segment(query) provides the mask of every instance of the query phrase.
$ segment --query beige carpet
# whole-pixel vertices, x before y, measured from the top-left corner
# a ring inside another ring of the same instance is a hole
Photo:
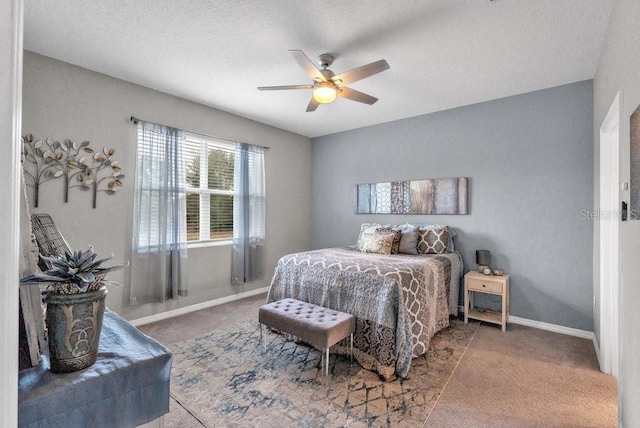
[[[356,362],[351,367],[348,358],[332,355],[330,359],[330,377],[324,377],[319,368],[321,353],[305,345],[287,341],[280,335],[268,332],[266,353],[261,352],[258,324],[253,320],[205,336],[169,345],[174,354],[171,384],[172,397],[205,425],[211,427],[255,426],[260,427],[293,426],[309,427],[368,426],[401,426],[414,427],[423,425],[479,325],[453,321],[453,326],[442,331],[433,338],[430,351],[424,356],[413,360],[409,378],[388,382],[381,381],[377,375],[360,367]],[[173,408],[167,426],[182,426],[190,420],[185,413],[174,412]]]
[[[503,333],[498,329],[483,325],[477,333],[427,421],[426,427],[615,427],[617,423],[617,388],[615,378],[599,373],[591,341],[510,324],[508,332]]]

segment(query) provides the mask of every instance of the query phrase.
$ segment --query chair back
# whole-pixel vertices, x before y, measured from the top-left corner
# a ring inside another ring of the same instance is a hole
[[[69,246],[49,215],[45,213],[31,214],[32,230],[38,245],[39,252],[42,256],[51,257],[59,256],[71,251]],[[42,259],[39,258],[38,265],[43,272],[49,269]]]

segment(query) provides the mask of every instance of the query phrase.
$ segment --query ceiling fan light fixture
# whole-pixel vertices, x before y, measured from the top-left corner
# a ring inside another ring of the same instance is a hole
[[[294,59],[311,80],[311,84],[258,87],[258,90],[280,90],[303,89],[312,89],[312,97],[308,104],[306,111],[313,112],[322,104],[332,103],[339,96],[345,99],[369,105],[376,103],[378,99],[367,94],[351,89],[344,85],[358,81],[389,69],[389,65],[384,59],[358,67],[337,75],[327,67],[331,65],[334,58],[329,54],[320,54],[319,61],[320,69],[300,50],[289,50]]]
[[[327,82],[320,82],[315,85],[313,92],[313,99],[319,103],[324,104],[333,102],[336,98],[337,94],[337,90],[334,86]]]

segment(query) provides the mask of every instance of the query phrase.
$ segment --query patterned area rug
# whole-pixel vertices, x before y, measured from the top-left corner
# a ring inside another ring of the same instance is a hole
[[[266,350],[262,352],[258,322],[240,324],[226,331],[215,332],[205,336],[173,345],[173,363],[171,385],[172,395],[189,411],[209,427],[227,426],[232,427],[257,426],[263,427],[286,426],[316,427],[351,426],[418,426],[423,425],[478,327],[477,323],[466,324],[454,319],[451,326],[435,335],[428,353],[413,360],[408,378],[384,382],[375,373],[362,369],[355,361],[351,367],[348,357],[331,355],[328,378],[320,370],[321,352],[304,345],[285,340],[281,335],[265,331]]]

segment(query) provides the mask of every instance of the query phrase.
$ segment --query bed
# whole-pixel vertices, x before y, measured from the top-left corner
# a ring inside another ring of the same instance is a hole
[[[462,265],[461,256],[456,252],[445,252],[441,254],[381,254],[361,252],[356,246],[309,251],[282,256],[276,267],[267,298],[267,303],[289,297],[352,314],[356,317],[356,331],[354,337],[354,357],[364,368],[375,371],[386,380],[391,380],[396,376],[407,377],[412,359],[425,353],[429,348],[430,339],[435,333],[449,325],[449,315],[458,315],[458,297]],[[343,354],[349,353],[347,343],[340,343],[331,351]]]

